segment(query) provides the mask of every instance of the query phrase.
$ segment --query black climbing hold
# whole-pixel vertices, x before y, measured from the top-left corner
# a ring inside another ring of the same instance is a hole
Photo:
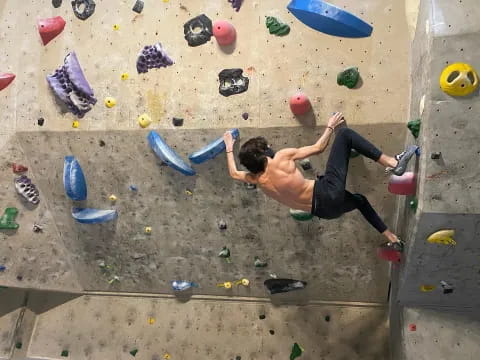
[[[269,333],[272,335],[276,334],[275,333],[275,331],[273,330],[269,330]]]
[[[21,275],[17,275],[17,277],[16,277],[18,281],[22,281],[23,280],[23,276]]]
[[[290,279],[276,279],[268,279],[264,281],[264,285],[271,294],[283,293],[303,289],[307,286],[307,282],[298,280]]]
[[[431,155],[431,159],[437,160],[441,158],[441,152],[433,152]]]
[[[71,2],[74,13],[76,17],[82,20],[85,20],[89,18],[94,13],[96,4],[95,4],[94,0],[74,0]],[[84,5],[83,10],[82,12],[81,10],[81,6]]]
[[[52,4],[54,8],[58,8],[62,5],[62,1],[64,0],[52,0]]]
[[[100,147],[104,147],[106,145],[105,141],[101,140],[99,140],[99,145]]]
[[[235,360],[241,360],[241,356],[236,356]]]
[[[37,120],[37,124],[40,126],[43,126],[45,121],[44,118],[40,118]]]
[[[143,11],[144,5],[144,4],[143,0],[136,0],[136,1],[132,9],[135,12],[139,14]]]
[[[68,350],[64,350],[61,352],[61,356],[63,357],[67,357],[69,356],[69,352]]]
[[[303,170],[307,171],[312,169],[312,167],[311,163],[309,159],[304,159],[299,162]]]
[[[219,222],[218,226],[220,230],[226,230],[227,228],[227,223],[223,220],[219,221]]]
[[[222,70],[219,74],[219,79],[220,83],[219,90],[220,94],[227,97],[233,95],[242,93],[248,90],[249,83],[249,79],[243,76],[243,69],[226,69]]]
[[[328,315],[327,314],[324,318],[326,322],[329,322],[330,320],[330,316]]]
[[[173,125],[179,127],[179,126],[183,126],[184,120],[183,118],[178,118],[174,117],[172,120]]]
[[[184,34],[189,46],[195,47],[204,44],[210,40],[213,35],[212,25],[212,21],[204,14],[203,14],[190,20],[184,24]]]
[[[259,319],[262,320],[263,320],[267,317],[263,314],[261,314],[260,316],[259,314]]]
[[[243,119],[246,120],[249,118],[249,114],[246,112],[245,111],[242,115]]]

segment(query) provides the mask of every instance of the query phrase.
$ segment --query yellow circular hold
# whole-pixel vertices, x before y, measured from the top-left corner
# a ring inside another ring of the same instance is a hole
[[[148,319],[148,323],[151,325],[153,325],[155,322],[155,318],[151,317]]]
[[[164,358],[165,359],[167,360],[170,359],[171,356],[167,353],[165,353]]]
[[[76,119],[74,122],[73,120],[72,127],[74,128],[78,128],[79,127],[79,123]]]
[[[151,234],[152,230],[152,228],[148,226],[144,228],[146,229],[144,230],[146,234]]]
[[[191,190],[187,189],[186,188],[185,193],[186,195],[191,196],[193,195],[193,192]]]
[[[116,99],[112,97],[106,97],[104,101],[106,106],[109,108],[111,108],[115,106],[116,104]]]
[[[129,78],[129,74],[126,72],[125,72],[121,74],[121,80],[125,81],[126,80]]]
[[[449,95],[454,96],[466,96],[474,92],[478,88],[479,82],[478,75],[475,70],[471,65],[464,63],[455,63],[446,67],[443,71],[440,77],[440,86],[443,91]]]
[[[223,285],[226,289],[228,289],[232,288],[232,283],[228,281],[226,282],[224,282]]]
[[[113,202],[115,202],[117,199],[117,197],[113,194],[109,196],[109,200]]]
[[[114,24],[113,26],[113,30],[117,31],[117,30],[121,29],[120,28],[119,24]]]
[[[242,279],[241,280],[241,284],[244,286],[249,286],[250,283],[248,279],[244,278]]]
[[[138,117],[138,122],[141,127],[144,128],[148,127],[151,123],[152,121],[150,117],[146,114],[143,114]]]

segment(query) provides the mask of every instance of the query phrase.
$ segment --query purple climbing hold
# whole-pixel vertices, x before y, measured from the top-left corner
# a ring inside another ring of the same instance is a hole
[[[249,118],[249,114],[246,112],[245,111],[242,115],[243,119],[246,120]]]
[[[228,0],[229,3],[231,3],[232,7],[238,12],[240,9],[243,3],[243,0]]]
[[[95,105],[97,101],[91,88],[84,75],[75,52],[70,52],[65,58],[64,65],[57,69],[54,74],[47,76],[47,81],[57,97],[62,101],[73,114],[80,118],[82,118],[87,112],[91,110],[93,105]]]
[[[147,73],[149,69],[165,67],[173,65],[174,61],[169,57],[163,48],[160,42],[159,42],[152,46],[148,45],[143,48],[138,55],[137,62],[137,73]]]
[[[37,188],[26,175],[23,175],[14,179],[15,187],[18,194],[19,194],[26,200],[30,203],[36,205],[40,202],[39,193]]]

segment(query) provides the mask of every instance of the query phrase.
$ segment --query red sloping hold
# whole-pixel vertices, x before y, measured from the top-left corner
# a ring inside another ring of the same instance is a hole
[[[60,16],[50,18],[42,19],[38,19],[37,24],[39,33],[42,39],[43,45],[46,45],[53,39],[63,31],[66,23],[64,19]]]
[[[1,73],[0,71],[0,91],[7,87],[15,78],[17,76],[11,73]]]

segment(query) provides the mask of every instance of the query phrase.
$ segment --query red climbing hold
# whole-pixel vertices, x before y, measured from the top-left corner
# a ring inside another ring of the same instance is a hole
[[[311,107],[310,102],[306,95],[302,93],[297,93],[290,98],[290,108],[293,114],[298,115],[302,115],[306,113],[310,110]]]
[[[37,24],[39,33],[42,39],[43,45],[46,45],[58,35],[63,31],[66,23],[64,19],[60,16],[50,18],[42,19],[38,19]]]
[[[381,246],[377,248],[377,253],[378,257],[384,260],[394,263],[400,263],[401,261],[401,253],[397,250],[394,249],[387,246]]]
[[[394,194],[401,195],[414,195],[416,190],[416,180],[414,172],[405,172],[402,176],[398,176],[394,175],[391,176],[389,181],[388,188],[389,192]]]
[[[412,323],[408,325],[409,330],[413,332],[414,331],[416,331],[416,324]]]
[[[236,31],[232,24],[224,20],[218,20],[213,23],[213,34],[220,46],[224,46],[232,44],[236,39]]]
[[[15,75],[11,73],[0,73],[0,91],[4,89],[15,79],[16,75]]]
[[[12,163],[12,169],[14,173],[19,174],[17,173],[22,173],[28,171],[28,167],[26,167],[20,164],[14,163]]]

